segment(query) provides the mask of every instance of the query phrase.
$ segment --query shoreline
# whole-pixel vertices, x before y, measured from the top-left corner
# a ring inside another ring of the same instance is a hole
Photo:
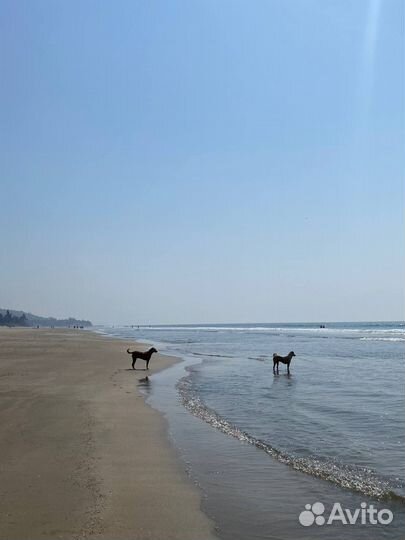
[[[395,514],[394,522],[388,528],[356,526],[348,530],[348,537],[356,540],[386,537],[396,539],[404,519],[403,506],[393,501],[383,502],[358,491],[349,489],[312,474],[308,474],[287,465],[243,439],[232,437],[220,429],[216,422],[207,422],[199,415],[191,414],[179,401],[178,384],[194,385],[196,404],[200,398],[216,412],[215,403],[225,405],[218,398],[223,388],[230,390],[228,382],[242,392],[227,391],[225,407],[236,395],[242,396],[235,401],[236,409],[230,409],[237,427],[240,404],[242,415],[246,410],[242,403],[249,404],[250,395],[263,378],[263,373],[271,373],[271,359],[263,362],[261,337],[243,350],[243,341],[237,337],[226,347],[228,342],[224,337],[209,333],[204,336],[180,332],[167,334],[163,331],[134,332],[126,328],[111,329],[119,339],[125,339],[135,334],[138,340],[146,339],[162,343],[160,350],[180,356],[184,361],[156,375],[153,384],[148,390],[148,402],[168,420],[170,439],[186,466],[190,476],[203,492],[203,511],[215,522],[218,533],[223,540],[282,538],[286,540],[324,538],[336,540],[342,536],[339,527],[306,529],[300,524],[298,517],[309,501],[321,501],[329,511],[337,500],[346,508],[355,509],[365,502],[390,508]],[[304,363],[309,354],[304,348],[302,354],[303,362],[295,366],[293,378],[282,375],[278,378],[268,377],[263,388],[266,393],[265,402],[273,395],[284,405],[292,404],[303,393],[299,383],[305,385],[312,380],[312,374],[306,372]],[[316,367],[317,353],[316,341],[307,345]],[[255,417],[262,423],[265,419],[254,401]],[[327,389],[330,378],[328,372],[320,382]],[[280,336],[278,349],[289,344],[287,340]],[[345,340],[343,344],[350,348],[354,342]],[[274,426],[279,422],[268,417]],[[255,354],[251,354],[251,347],[256,347]],[[297,337],[295,341],[301,343],[301,338]],[[321,358],[318,362],[322,366],[322,353]]]
[[[43,538],[111,538],[154,539],[215,539],[214,525],[201,509],[201,495],[188,476],[167,437],[167,425],[163,416],[146,403],[139,387],[146,382],[141,380],[180,361],[176,358],[158,354],[153,357],[149,371],[132,370],[125,348],[135,346],[133,341],[110,338],[94,332],[59,329],[0,329],[0,420],[2,428],[0,443],[0,484],[1,506],[0,539]]]

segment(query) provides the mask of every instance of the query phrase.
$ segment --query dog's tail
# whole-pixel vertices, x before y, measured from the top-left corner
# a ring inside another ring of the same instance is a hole
[[[128,347],[127,352],[128,354],[132,354],[129,348]]]

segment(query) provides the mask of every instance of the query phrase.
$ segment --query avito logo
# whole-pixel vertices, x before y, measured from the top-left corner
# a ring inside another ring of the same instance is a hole
[[[378,524],[383,525],[387,525],[392,522],[394,517],[392,512],[388,509],[376,509],[373,504],[368,505],[364,502],[361,503],[360,507],[353,510],[347,508],[343,508],[339,502],[335,502],[328,517],[324,516],[325,510],[324,504],[320,502],[305,505],[305,510],[300,513],[299,518],[300,524],[307,527],[315,524],[319,526],[325,525],[330,525],[336,522],[346,525],[362,524],[361,525],[369,524],[373,525]]]

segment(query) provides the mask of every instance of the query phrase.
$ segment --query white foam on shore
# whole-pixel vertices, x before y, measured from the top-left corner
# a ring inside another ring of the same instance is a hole
[[[187,410],[216,429],[241,441],[250,444],[263,451],[280,462],[296,470],[330,482],[343,488],[349,489],[380,500],[394,499],[405,502],[404,498],[398,491],[402,493],[404,486],[400,483],[394,484],[384,478],[379,477],[372,469],[342,463],[336,460],[326,459],[317,456],[301,457],[282,451],[236,427],[205,405],[192,389],[191,373],[176,384],[183,404]]]

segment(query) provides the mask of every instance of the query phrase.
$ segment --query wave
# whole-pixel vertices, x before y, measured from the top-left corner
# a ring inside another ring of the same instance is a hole
[[[315,456],[305,457],[300,457],[281,450],[266,442],[253,436],[233,425],[204,404],[202,400],[194,393],[191,387],[191,375],[187,375],[176,384],[183,404],[187,410],[216,429],[241,441],[252,445],[274,458],[293,469],[320,479],[328,481],[338,486],[381,500],[397,500],[405,505],[405,497],[397,491],[403,492],[405,486],[401,483],[388,480],[379,476],[371,469],[342,463],[338,461]]]
[[[401,342],[405,342],[405,337],[361,337],[360,340],[363,341],[382,341]]]
[[[196,356],[209,357],[228,358],[233,358],[235,357],[231,355],[215,354],[210,354],[206,353],[192,352],[191,354]]]
[[[185,332],[229,333],[238,334],[256,333],[259,334],[268,334],[274,336],[296,337],[303,336],[319,338],[358,339],[363,339],[369,337],[384,339],[391,338],[398,338],[397,341],[405,340],[405,336],[404,327],[399,324],[397,327],[371,327],[353,328],[347,327],[343,328],[329,327],[324,328],[314,327],[267,326],[263,325],[235,326],[161,326],[141,328],[146,331]]]

